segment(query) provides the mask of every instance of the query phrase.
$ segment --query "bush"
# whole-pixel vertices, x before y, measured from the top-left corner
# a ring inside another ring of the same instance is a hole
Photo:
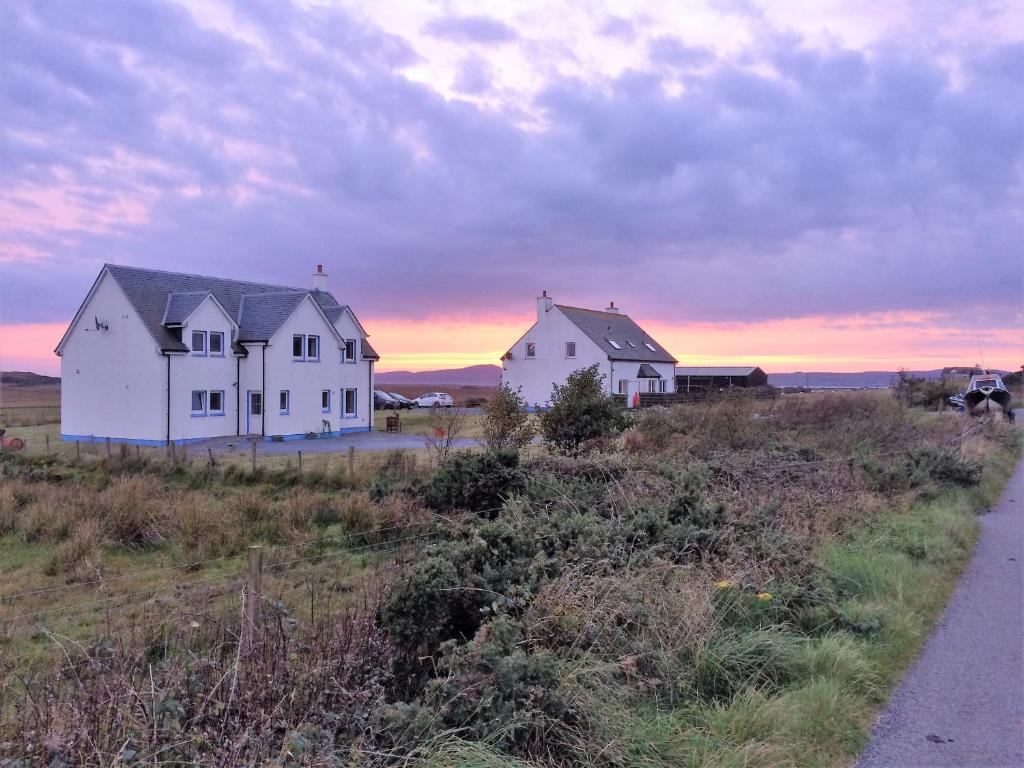
[[[534,431],[527,409],[527,404],[518,391],[514,391],[502,384],[493,400],[486,402],[483,408],[484,417],[482,427],[484,444],[491,450],[519,449],[528,444],[533,437]]]
[[[495,517],[504,500],[523,487],[523,479],[519,467],[519,456],[515,450],[506,449],[501,451],[487,451],[483,453],[460,453],[449,458],[422,488],[422,499],[429,508],[443,512],[458,510],[474,511],[489,517]]]
[[[540,415],[540,428],[546,443],[553,450],[569,455],[577,454],[591,442],[619,434],[628,424],[629,418],[624,409],[605,393],[602,384],[604,376],[600,374],[596,364],[571,373],[563,385],[555,384],[550,407]]]

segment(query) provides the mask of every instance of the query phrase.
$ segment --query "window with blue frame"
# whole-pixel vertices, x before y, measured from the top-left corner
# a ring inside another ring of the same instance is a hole
[[[208,339],[208,353],[212,356],[224,356],[224,332],[209,332]]]
[[[321,401],[321,409],[323,413],[329,413],[331,409],[331,390],[327,389],[322,390]]]
[[[279,410],[282,415],[288,415],[290,411],[290,391],[281,389],[279,397]]]
[[[191,351],[193,356],[207,356],[207,333],[204,331],[192,331],[191,336]]]
[[[191,412],[192,416],[207,416],[207,392],[204,390],[193,390],[191,393]]]
[[[357,389],[343,389],[344,405],[344,418],[354,418],[357,414]]]

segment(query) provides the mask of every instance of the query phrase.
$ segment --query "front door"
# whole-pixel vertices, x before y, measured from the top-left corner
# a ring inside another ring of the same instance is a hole
[[[246,428],[247,434],[262,434],[263,412],[263,400],[261,391],[251,390],[247,391]]]

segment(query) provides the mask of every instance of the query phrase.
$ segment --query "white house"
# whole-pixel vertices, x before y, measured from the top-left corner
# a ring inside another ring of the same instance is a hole
[[[373,363],[379,359],[354,313],[324,289],[327,275],[319,264],[310,289],[288,287],[107,264],[102,270],[55,351],[61,358],[61,433],[64,440],[110,440],[151,445],[186,442],[223,435],[299,438],[311,433],[339,434],[373,429]]]
[[[520,391],[527,403],[540,407],[549,405],[554,383],[563,384],[571,372],[597,364],[608,393],[626,395],[628,401],[639,392],[674,393],[674,368],[677,360],[628,316],[615,307],[613,302],[603,312],[555,304],[545,290],[537,300],[537,320],[502,357],[502,383]]]

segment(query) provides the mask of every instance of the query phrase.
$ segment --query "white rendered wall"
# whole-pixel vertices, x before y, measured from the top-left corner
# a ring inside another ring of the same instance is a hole
[[[272,338],[266,349],[266,389],[264,415],[265,435],[294,435],[321,431],[323,420],[328,420],[332,431],[366,428],[370,425],[366,400],[371,397],[369,389],[369,364],[361,360],[352,364],[342,363],[339,344],[330,327],[311,299],[305,299]],[[294,334],[319,335],[321,347],[319,362],[295,361],[292,356],[292,338]],[[345,387],[358,389],[356,417],[345,418],[342,412],[342,391]],[[279,413],[280,390],[289,390],[290,406],[288,415]],[[331,389],[331,412],[321,412],[321,391]],[[259,375],[258,360],[253,373]]]
[[[191,348],[193,331],[220,332],[224,334],[224,349],[222,355],[173,355],[171,361],[171,440],[178,440],[237,435],[236,385],[236,359],[231,352],[232,323],[213,299],[207,298],[187,319],[182,331],[182,341]],[[192,416],[192,390],[220,390],[224,392],[224,415]]]
[[[166,358],[160,354],[156,343],[113,278],[104,272],[82,313],[80,321],[71,331],[63,347],[61,358],[61,434],[68,436],[90,436],[137,440],[160,441],[165,440],[166,377]],[[95,330],[95,318],[107,324],[108,330]]]
[[[571,372],[597,364],[599,373],[605,377],[604,384],[606,392],[614,385],[610,382],[611,365],[605,353],[554,306],[549,310],[542,312],[538,320],[516,344],[511,350],[511,359],[503,360],[502,383],[514,390],[519,389],[528,405],[543,407],[549,405],[554,383],[563,384]],[[576,342],[576,355],[573,359],[565,356],[565,342]],[[536,357],[526,358],[526,343],[536,343]]]

